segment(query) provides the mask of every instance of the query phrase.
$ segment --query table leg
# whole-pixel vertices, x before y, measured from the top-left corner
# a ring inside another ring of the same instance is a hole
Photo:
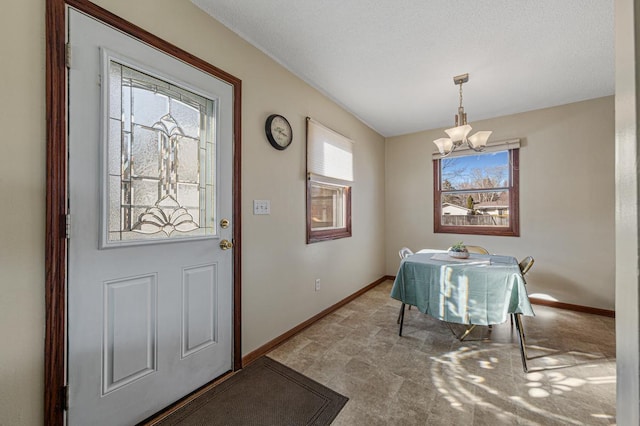
[[[525,340],[524,332],[520,314],[512,314],[515,321],[516,328],[518,332],[520,343],[520,350],[524,372],[526,373],[528,372],[526,351]]]
[[[405,303],[402,303],[400,310],[398,321],[399,325],[399,336],[402,336],[402,332],[403,324],[405,309]]]

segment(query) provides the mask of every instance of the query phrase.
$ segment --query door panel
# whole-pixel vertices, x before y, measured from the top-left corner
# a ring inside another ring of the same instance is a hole
[[[69,8],[69,40],[73,54],[69,75],[69,210],[72,217],[68,247],[68,356],[69,409],[66,422],[71,425],[106,425],[133,424],[149,416],[232,368],[232,251],[219,249],[220,239],[233,239],[233,225],[223,230],[216,224],[232,217],[233,90],[230,85],[76,11]]]
[[[215,343],[217,338],[216,333],[217,304],[216,295],[218,295],[216,277],[216,264],[184,269],[182,282],[183,290],[182,319],[183,328],[182,333],[182,357],[188,356],[195,352]]]
[[[104,283],[105,294],[103,311],[105,315],[103,319],[104,329],[103,360],[103,394],[106,394],[156,371],[157,359],[157,327],[156,290],[157,275],[154,274],[140,277],[126,278]]]

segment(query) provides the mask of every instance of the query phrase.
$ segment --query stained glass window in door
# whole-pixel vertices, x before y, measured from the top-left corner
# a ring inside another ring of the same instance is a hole
[[[107,243],[142,240],[166,240],[189,237],[201,237],[215,235],[215,190],[215,101],[112,60],[109,63],[109,82],[108,105],[109,117],[107,149],[107,203],[105,223],[107,227]]]

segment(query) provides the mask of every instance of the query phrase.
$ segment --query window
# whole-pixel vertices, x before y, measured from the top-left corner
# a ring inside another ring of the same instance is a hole
[[[109,59],[109,81],[105,93],[109,114],[106,142],[106,168],[104,225],[102,246],[174,240],[181,238],[201,238],[216,235],[214,212],[215,201],[215,102],[178,86]]]
[[[310,118],[307,118],[307,188],[306,192],[307,206],[307,243],[343,238],[351,236],[351,186],[353,179],[353,141],[333,131]]]
[[[449,233],[506,236],[519,236],[519,141],[510,141],[489,145],[485,152],[477,153],[471,150],[457,151],[445,158],[434,158],[434,233]]]

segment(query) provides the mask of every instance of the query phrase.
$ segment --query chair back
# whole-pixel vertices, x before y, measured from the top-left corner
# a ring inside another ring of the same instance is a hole
[[[523,276],[530,270],[534,263],[534,258],[531,256],[527,256],[519,262],[519,265],[521,272]]]
[[[480,246],[468,245],[466,245],[467,250],[469,253],[484,254],[490,254],[488,250]]]
[[[400,259],[404,259],[404,258],[414,254],[409,248],[405,247],[404,247],[399,250],[399,255]]]

